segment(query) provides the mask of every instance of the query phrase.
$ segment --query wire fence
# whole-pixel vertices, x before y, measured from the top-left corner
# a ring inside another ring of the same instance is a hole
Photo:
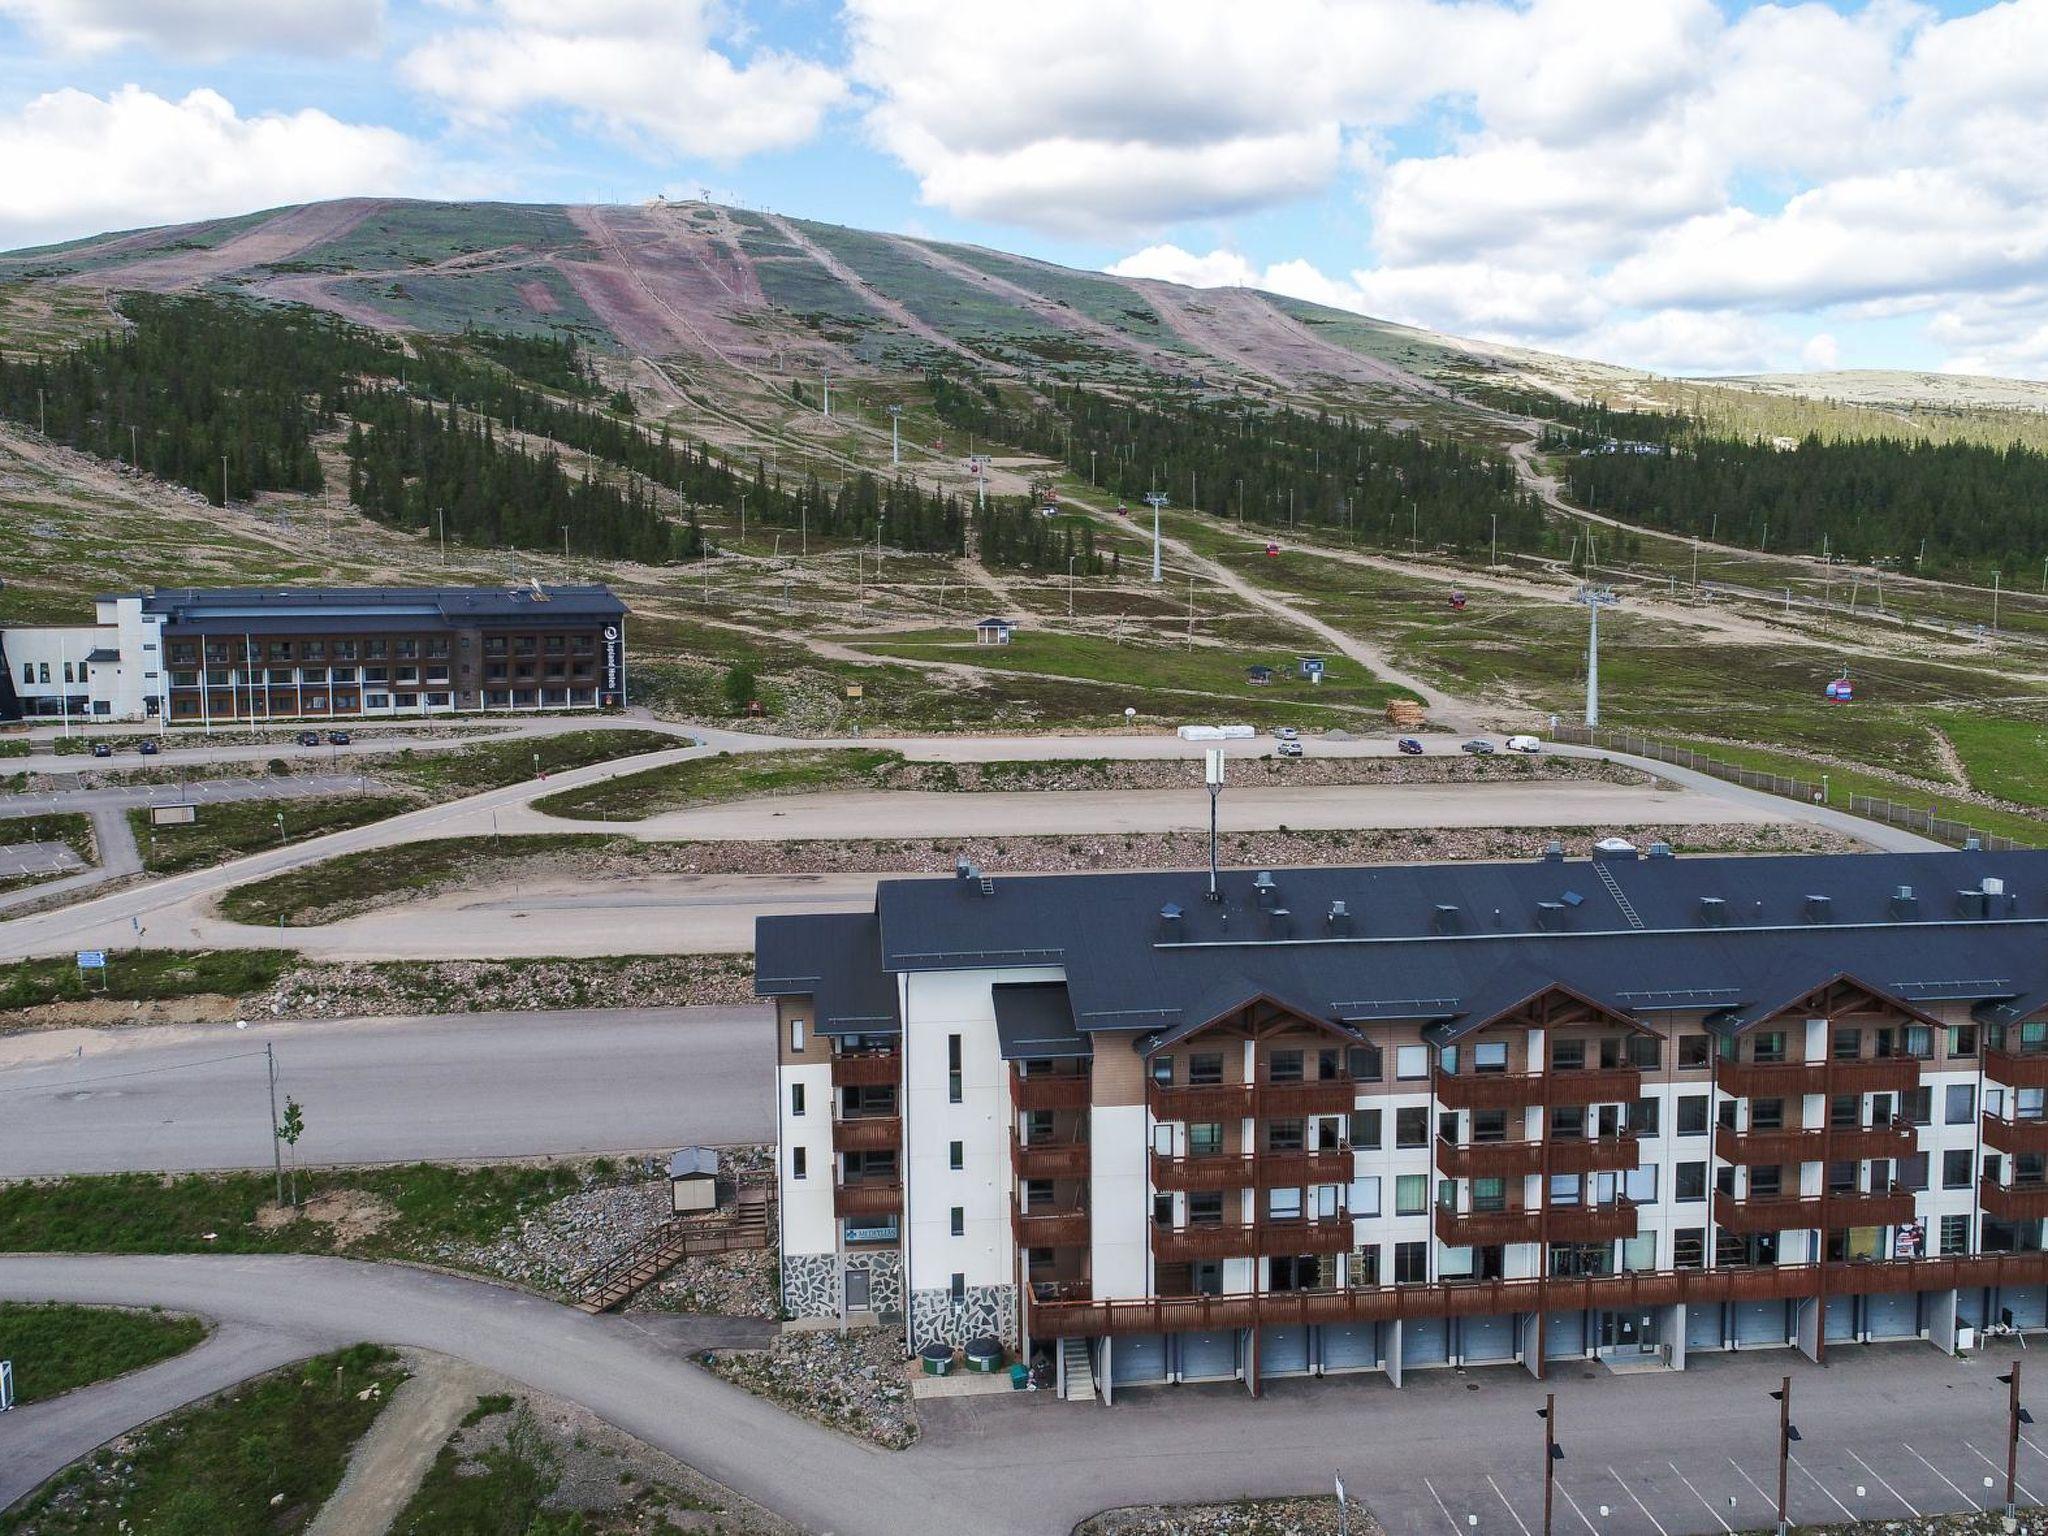
[[[1557,741],[1601,748],[1649,758],[1704,773],[1721,780],[1787,798],[1820,804],[1830,803],[1824,783],[1753,769],[1718,759],[1692,749],[1665,744],[1634,732],[1561,724],[1552,733]],[[1962,821],[1940,815],[1936,807],[1917,806],[1888,799],[1851,794],[1846,808],[1852,815],[1898,827],[1959,848],[1973,842],[1991,851],[2013,851],[2031,846],[2012,838],[1982,831]]]

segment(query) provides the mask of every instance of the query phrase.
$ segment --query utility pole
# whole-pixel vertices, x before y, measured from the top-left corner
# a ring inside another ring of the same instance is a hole
[[[2022,1425],[2034,1423],[2031,1414],[2021,1404],[2020,1361],[2015,1360],[2010,1373],[1999,1377],[1999,1381],[2009,1386],[2008,1451],[2004,1517],[2009,1521],[2016,1517],[2015,1493],[2016,1481],[2017,1453]]]
[[[273,1043],[266,1041],[265,1051],[269,1090],[271,1140],[273,1148],[277,1204],[282,1207],[284,1199],[282,1160],[282,1144],[274,1132],[278,1123],[276,1096],[276,1075]]]
[[[565,562],[570,559],[569,525],[562,525],[561,530],[563,534],[564,550],[564,554]]]
[[[1545,1422],[1545,1458],[1543,1536],[1551,1536],[1554,1499],[1554,1465],[1563,1458],[1563,1452],[1556,1442],[1555,1392],[1546,1394],[1546,1406],[1537,1413]]]
[[[903,407],[899,404],[892,404],[888,407],[892,428],[892,467],[900,465],[900,418]]]
[[[1778,1487],[1776,1536],[1789,1536],[1790,1529],[1787,1518],[1787,1479],[1791,1444],[1801,1440],[1800,1433],[1790,1420],[1791,1378],[1785,1375],[1780,1389],[1769,1394],[1780,1403]]]
[[[1167,499],[1163,492],[1148,492],[1145,499],[1154,511],[1151,571],[1151,581],[1156,584],[1162,582],[1160,512]]]
[[[440,558],[441,564],[446,565],[445,510],[437,507],[437,521],[439,532]]]

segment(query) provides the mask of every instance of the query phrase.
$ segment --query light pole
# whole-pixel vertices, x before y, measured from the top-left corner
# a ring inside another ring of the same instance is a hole
[[[2005,1515],[2008,1520],[2014,1519],[2016,1512],[2015,1498],[2017,1453],[2022,1425],[2034,1423],[2030,1413],[2021,1404],[2020,1361],[2015,1360],[2010,1373],[1999,1377],[1998,1381],[2009,1386],[2008,1453],[2006,1475]]]
[[[1787,1485],[1790,1445],[1801,1440],[1800,1433],[1790,1420],[1791,1378],[1785,1375],[1780,1389],[1768,1394],[1780,1402],[1779,1453],[1776,1536],[1789,1536],[1789,1526],[1787,1518]]]
[[[563,534],[565,563],[570,559],[569,529],[569,525],[562,525],[561,530]]]
[[[831,412],[830,381],[829,370],[824,370],[822,375],[823,385],[822,413],[823,417],[829,419]]]
[[[1218,878],[1218,802],[1224,783],[1224,748],[1210,748],[1205,750],[1205,783],[1210,799],[1210,868],[1207,898],[1212,903],[1219,901]]]
[[[1069,588],[1069,603],[1068,608],[1069,616],[1072,617],[1074,612],[1075,580],[1075,565],[1079,555],[1071,555],[1068,562]]]
[[[1160,511],[1167,499],[1163,492],[1148,492],[1144,499],[1152,507],[1154,514],[1151,571],[1151,581],[1156,584],[1162,582],[1161,554]]]
[[[1556,1425],[1555,1394],[1547,1392],[1545,1408],[1536,1411],[1545,1424],[1545,1454],[1543,1536],[1551,1536],[1554,1498],[1554,1464],[1563,1459],[1564,1453],[1556,1442]]]
[[[892,426],[892,467],[900,465],[900,418],[903,407],[899,404],[891,404],[888,408]]]

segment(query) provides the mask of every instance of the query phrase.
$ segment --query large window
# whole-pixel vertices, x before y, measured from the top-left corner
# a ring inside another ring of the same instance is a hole
[[[948,1034],[948,1098],[950,1103],[959,1104],[963,1099],[962,1036],[958,1034]]]
[[[1475,1072],[1484,1074],[1505,1072],[1508,1064],[1508,1044],[1500,1041],[1476,1042],[1473,1048],[1473,1063]]]
[[[1188,1130],[1189,1154],[1196,1156],[1209,1156],[1219,1154],[1223,1148],[1223,1125],[1219,1122],[1190,1123]]]
[[[1553,1042],[1551,1050],[1551,1069],[1555,1071],[1574,1071],[1583,1069],[1585,1065],[1585,1041],[1575,1039],[1561,1039]]]
[[[1428,1052],[1426,1047],[1418,1044],[1398,1046],[1396,1054],[1397,1078],[1404,1081],[1422,1080],[1428,1076]]]
[[[1223,1081],[1223,1055],[1217,1052],[1196,1052],[1189,1055],[1187,1080],[1190,1085],[1220,1085]],[[1160,1059],[1167,1061],[1170,1081],[1171,1056]]]
[[[1396,1147],[1401,1148],[1421,1148],[1428,1144],[1428,1106],[1399,1107],[1396,1111]]]
[[[1628,1118],[1628,1129],[1640,1137],[1657,1137],[1660,1133],[1661,1111],[1661,1100],[1655,1097],[1645,1097],[1636,1101],[1630,1110]]]
[[[1349,1117],[1350,1140],[1354,1149],[1378,1150],[1382,1143],[1382,1111],[1378,1108],[1353,1110]]]
[[[1683,1069],[1704,1069],[1710,1065],[1711,1055],[1710,1037],[1705,1034],[1682,1034],[1678,1041],[1678,1066]]]
[[[1423,1242],[1403,1242],[1394,1245],[1394,1284],[1421,1284],[1427,1282],[1427,1244]]]
[[[1425,1214],[1427,1208],[1428,1194],[1428,1179],[1426,1175],[1399,1175],[1396,1179],[1396,1214],[1405,1216]]]
[[[1973,1153],[1968,1149],[1945,1151],[1942,1155],[1942,1187],[1946,1190],[1968,1189],[1972,1183]]]
[[[1366,1176],[1353,1179],[1350,1184],[1348,1199],[1350,1214],[1356,1217],[1377,1217],[1381,1215],[1381,1179],[1376,1176]]]
[[[1703,1201],[1706,1195],[1706,1163],[1702,1161],[1680,1162],[1675,1165],[1675,1200],[1680,1202]]]
[[[1943,1256],[1965,1254],[1969,1252],[1970,1220],[1969,1215],[1947,1215],[1940,1218],[1939,1237],[1939,1252]]]
[[[1708,1129],[1708,1108],[1709,1100],[1707,1095],[1681,1095],[1676,1100],[1676,1134],[1680,1136],[1705,1135]]]
[[[1969,1124],[1975,1119],[1975,1085],[1967,1082],[1947,1085],[1945,1092],[1944,1120],[1946,1124],[1955,1125]]]
[[[1702,1269],[1705,1263],[1705,1228],[1676,1228],[1673,1233],[1673,1266],[1678,1269]]]

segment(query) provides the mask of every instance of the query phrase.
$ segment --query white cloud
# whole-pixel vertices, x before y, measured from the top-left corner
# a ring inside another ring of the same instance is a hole
[[[71,89],[45,94],[0,119],[0,164],[11,168],[0,180],[0,249],[117,229],[237,214],[264,207],[352,194],[430,191],[427,156],[405,136],[387,128],[352,125],[315,110],[244,117],[218,93],[203,89],[173,101],[130,85],[102,98]]]
[[[359,53],[374,50],[381,32],[385,0],[0,0],[0,16],[19,22],[40,44],[57,52],[90,54],[126,47],[144,48],[179,58],[217,58],[259,52],[328,55]]]
[[[542,0],[497,0],[478,23],[435,35],[404,57],[400,71],[411,84],[442,102],[460,121],[489,125],[530,109],[564,108],[647,154],[677,153],[724,161],[799,144],[816,135],[826,113],[845,96],[846,86],[836,73],[821,65],[773,50],[757,50],[741,60],[718,46],[709,0],[585,0],[574,6]]]
[[[1258,269],[1240,253],[1219,248],[1204,255],[1198,255],[1173,244],[1156,244],[1140,250],[1106,268],[1112,275],[1159,280],[1194,287],[1255,286],[1260,284]]]
[[[1830,333],[1822,332],[1811,336],[1801,349],[1801,360],[1807,369],[1815,371],[1833,371],[1840,367],[1840,348],[1836,337]]]

